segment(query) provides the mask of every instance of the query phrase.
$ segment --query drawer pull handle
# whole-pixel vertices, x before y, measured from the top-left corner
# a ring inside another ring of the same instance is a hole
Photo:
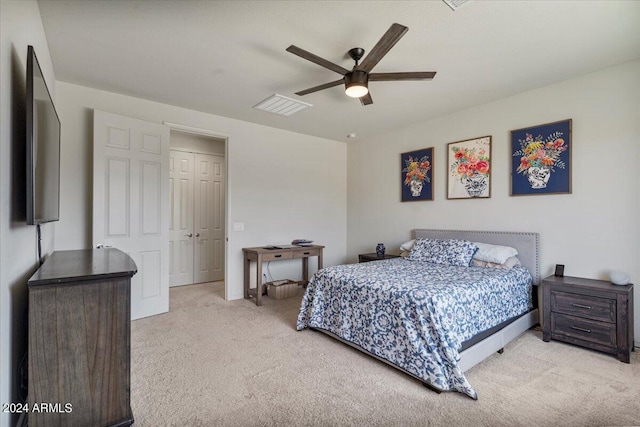
[[[282,256],[281,254],[277,254],[279,255],[274,255],[275,258],[278,258]]]
[[[591,330],[589,329],[582,328],[574,326],[571,326],[571,330],[572,329],[588,333],[591,333]]]
[[[590,306],[580,304],[572,303],[572,306],[580,308],[591,309],[593,308]]]
[[[304,255],[308,255],[311,253],[309,252],[304,252]]]

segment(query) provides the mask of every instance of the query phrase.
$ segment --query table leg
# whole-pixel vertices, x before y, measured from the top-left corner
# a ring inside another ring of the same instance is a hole
[[[258,254],[257,264],[256,271],[257,269],[256,278],[257,278],[256,283],[256,305],[261,307],[262,303],[262,256]]]
[[[247,299],[251,296],[249,294],[250,278],[250,261],[247,255],[245,253],[244,262],[244,298]]]
[[[318,270],[321,270],[323,267],[323,249],[321,249],[319,250],[318,259]]]
[[[309,279],[308,266],[309,263],[308,262],[309,258],[308,257],[304,257],[303,259],[302,257],[302,277],[303,281],[305,284],[307,283]]]

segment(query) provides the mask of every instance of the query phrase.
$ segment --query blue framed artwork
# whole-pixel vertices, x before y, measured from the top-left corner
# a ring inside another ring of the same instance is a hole
[[[401,201],[429,201],[433,200],[433,162],[434,148],[433,147],[400,154],[401,155]]]
[[[511,150],[512,156],[511,179],[511,195],[566,194],[571,194],[571,157],[572,143],[571,139],[572,125],[572,119],[555,122],[511,131]]]

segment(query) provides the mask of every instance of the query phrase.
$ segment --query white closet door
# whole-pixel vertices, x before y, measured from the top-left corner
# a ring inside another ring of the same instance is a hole
[[[132,277],[131,292],[131,308],[132,320],[169,311],[168,291],[169,274],[169,209],[168,190],[169,130],[166,126],[95,110],[94,114],[93,217],[93,246],[104,245],[116,247],[129,254],[137,264],[138,272]]]
[[[195,158],[195,240],[194,277],[195,283],[224,280],[224,275],[224,183],[224,157],[196,153]]]
[[[169,168],[169,188],[171,205],[170,210],[170,266],[169,270],[170,286],[178,286],[194,283],[194,229],[193,225],[194,213],[194,154],[171,150]]]

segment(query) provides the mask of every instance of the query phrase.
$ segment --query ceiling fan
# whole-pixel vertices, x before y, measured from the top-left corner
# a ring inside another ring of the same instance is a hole
[[[394,23],[387,31],[360,64],[359,62],[366,50],[358,47],[349,50],[348,53],[355,62],[353,69],[349,70],[294,45],[288,46],[287,51],[342,75],[341,79],[296,92],[296,95],[303,96],[318,91],[340,85],[345,83],[345,92],[349,97],[360,98],[362,105],[368,105],[374,103],[368,88],[369,81],[392,81],[431,80],[437,72],[403,72],[381,73],[371,73],[371,71],[378,63],[403,36],[408,31],[408,27]]]

